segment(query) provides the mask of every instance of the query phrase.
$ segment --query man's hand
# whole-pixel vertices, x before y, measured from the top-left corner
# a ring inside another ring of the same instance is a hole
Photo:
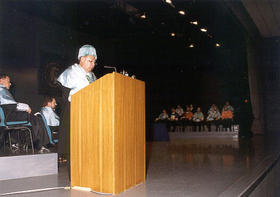
[[[30,107],[25,111],[30,114],[31,112],[31,108]]]

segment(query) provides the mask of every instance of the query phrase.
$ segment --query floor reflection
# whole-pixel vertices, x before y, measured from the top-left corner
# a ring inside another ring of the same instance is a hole
[[[264,154],[264,139],[262,136],[258,136],[251,139],[225,139],[215,138],[211,139],[203,138],[198,138],[179,140],[168,142],[151,142],[147,144],[147,148],[148,158],[152,162],[160,161],[165,162],[181,163],[188,167],[193,168],[200,168],[204,166],[211,167],[215,168],[220,167],[226,168],[231,167],[237,164],[243,167],[248,169],[255,165],[259,160],[263,158]]]

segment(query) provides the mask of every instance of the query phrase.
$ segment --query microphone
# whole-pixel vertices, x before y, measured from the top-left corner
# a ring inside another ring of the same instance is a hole
[[[108,68],[116,70],[114,71],[117,72],[117,71],[116,67],[108,66],[104,66],[104,68]]]

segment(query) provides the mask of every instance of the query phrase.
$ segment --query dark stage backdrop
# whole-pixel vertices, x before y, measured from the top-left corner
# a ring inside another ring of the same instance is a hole
[[[39,109],[45,94],[59,95],[53,83],[58,75],[67,67],[76,62],[78,49],[82,44],[92,44],[96,47],[98,55],[98,64],[94,71],[99,78],[109,71],[103,69],[103,65],[115,66],[120,70],[125,69],[131,74],[135,74],[137,78],[146,82],[147,123],[151,123],[154,118],[159,114],[162,108],[170,109],[171,106],[192,104],[202,106],[204,113],[211,103],[217,103],[221,108],[226,100],[230,100],[233,105],[237,110],[243,98],[249,96],[247,56],[247,44],[244,35],[238,27],[228,30],[231,36],[224,36],[224,43],[221,48],[210,47],[209,43],[197,48],[191,49],[184,44],[185,40],[177,38],[161,37],[154,35],[134,35],[115,37],[114,38],[86,33],[82,33],[54,22],[48,21],[43,18],[18,11],[16,13],[12,8],[1,9],[1,35],[0,62],[1,69],[12,74],[16,87],[16,97],[33,105],[35,109]],[[278,71],[276,64],[269,68],[271,72]],[[273,97],[271,89],[270,94],[271,101],[276,101],[278,96]],[[271,57],[271,61],[278,60],[276,54]],[[275,78],[270,84],[279,83]],[[3,30],[9,28],[9,32]],[[271,106],[270,111],[274,112]],[[2,20],[4,18],[10,20]]]

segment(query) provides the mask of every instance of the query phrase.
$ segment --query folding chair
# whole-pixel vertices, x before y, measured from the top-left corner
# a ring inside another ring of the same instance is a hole
[[[30,122],[28,121],[9,121],[7,122],[5,118],[5,114],[2,107],[0,105],[0,120],[1,118],[0,127],[1,127],[8,131],[9,143],[10,149],[12,148],[11,138],[10,133],[9,131],[14,130],[18,130],[22,131],[27,130],[29,132],[30,142],[32,149],[33,154],[34,152],[34,148],[33,143],[32,132],[30,128],[28,128],[32,126]],[[5,147],[5,144],[4,145]]]

